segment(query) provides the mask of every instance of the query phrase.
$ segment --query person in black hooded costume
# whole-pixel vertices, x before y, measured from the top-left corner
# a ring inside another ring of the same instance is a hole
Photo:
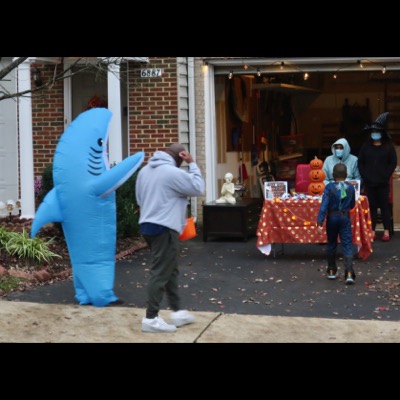
[[[389,202],[390,184],[391,177],[397,165],[397,156],[395,148],[391,138],[387,132],[386,125],[387,118],[389,113],[385,112],[378,116],[375,122],[367,126],[363,129],[368,133],[368,138],[361,148],[358,157],[358,167],[364,184],[364,188],[369,201],[374,239],[376,235],[375,232],[377,221],[378,207],[381,211],[382,220],[384,231],[381,241],[390,241],[390,229],[391,219]]]

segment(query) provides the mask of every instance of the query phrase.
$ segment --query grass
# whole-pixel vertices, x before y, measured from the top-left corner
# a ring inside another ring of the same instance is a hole
[[[5,275],[0,278],[0,292],[7,293],[14,290],[20,286],[20,284],[27,281],[27,279],[13,276],[11,275]]]

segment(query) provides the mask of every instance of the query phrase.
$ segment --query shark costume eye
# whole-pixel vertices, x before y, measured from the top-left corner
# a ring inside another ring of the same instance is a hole
[[[97,141],[97,143],[101,148],[103,144],[103,139],[101,138],[100,137]]]

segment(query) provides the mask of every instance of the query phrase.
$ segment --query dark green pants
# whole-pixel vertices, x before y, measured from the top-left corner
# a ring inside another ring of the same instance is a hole
[[[178,291],[178,271],[179,235],[176,231],[169,229],[160,235],[144,235],[144,238],[149,246],[151,253],[151,261],[150,276],[147,288],[147,303],[146,318],[154,318],[158,315],[164,292],[166,293],[169,305],[173,312],[180,310],[180,299]]]

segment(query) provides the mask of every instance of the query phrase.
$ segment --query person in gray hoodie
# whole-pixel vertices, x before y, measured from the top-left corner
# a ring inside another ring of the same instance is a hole
[[[358,158],[354,155],[350,153],[351,149],[348,141],[344,138],[340,138],[333,143],[331,147],[332,155],[328,156],[325,160],[322,168],[326,176],[324,182],[325,186],[326,185],[331,182],[335,182],[333,175],[333,167],[338,163],[344,163],[347,168],[347,176],[346,180],[360,180],[361,185],[361,176],[358,167]]]
[[[142,332],[175,332],[176,328],[194,322],[194,316],[186,310],[181,309],[178,281],[179,237],[185,227],[187,214],[188,197],[200,196],[204,194],[205,184],[201,171],[190,154],[182,144],[173,144],[164,150],[155,152],[148,162],[138,173],[135,190],[137,203],[140,208],[139,222],[140,232],[149,246],[151,253],[151,262],[150,275],[147,290],[147,302],[146,315],[142,322]],[[160,305],[165,291],[171,311],[171,324],[166,323],[159,315]],[[188,171],[180,168],[183,160],[188,164]]]

